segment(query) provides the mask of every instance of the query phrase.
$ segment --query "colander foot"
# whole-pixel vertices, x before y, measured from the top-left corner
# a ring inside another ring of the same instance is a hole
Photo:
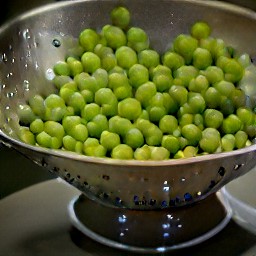
[[[71,201],[68,207],[69,215],[73,226],[90,238],[100,243],[111,247],[135,252],[150,253],[162,252],[185,248],[203,242],[218,233],[227,225],[231,218],[231,210],[218,193],[207,197],[207,198],[189,206],[176,208],[169,208],[158,210],[135,210],[106,206],[88,198],[83,194]]]

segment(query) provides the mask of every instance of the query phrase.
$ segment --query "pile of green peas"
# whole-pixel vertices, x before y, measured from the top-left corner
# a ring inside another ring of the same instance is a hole
[[[23,142],[47,148],[71,151],[94,157],[110,157],[116,159],[156,160],[175,159],[235,150],[251,145],[256,136],[256,122],[255,105],[238,86],[245,73],[246,67],[252,64],[247,54],[236,56],[235,49],[226,45],[222,39],[211,37],[211,27],[205,22],[199,21],[193,24],[188,34],[181,34],[175,37],[170,48],[162,54],[151,48],[148,34],[141,28],[130,25],[130,10],[119,5],[110,12],[111,23],[103,26],[99,33],[91,28],[84,29],[79,35],[77,48],[62,61],[58,61],[53,68],[55,75],[53,82],[59,92],[46,96],[36,95],[30,98],[26,104],[20,105],[18,111],[20,119],[20,138]]]

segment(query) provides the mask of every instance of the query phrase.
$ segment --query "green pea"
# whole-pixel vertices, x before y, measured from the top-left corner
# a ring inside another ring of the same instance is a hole
[[[176,70],[182,66],[186,65],[185,64],[185,61],[183,57],[179,54],[171,51],[165,52],[162,58],[163,65],[167,66],[168,67],[173,71]]]
[[[100,144],[109,151],[110,151],[115,147],[121,143],[120,136],[116,133],[111,132],[107,131],[103,131],[101,134],[100,139]]]
[[[208,153],[212,153],[217,152],[215,151],[219,148],[221,141],[221,139],[220,134],[218,130],[214,128],[206,128],[206,129],[202,131],[202,137],[199,142],[200,147],[203,151]]]
[[[75,77],[75,81],[79,90],[81,91],[86,90],[88,90],[94,93],[96,92],[98,88],[97,81],[94,76],[90,76],[88,73],[82,72]]]
[[[19,104],[18,107],[17,111],[20,123],[24,124],[25,125],[29,124],[37,118],[30,106],[26,104],[22,105],[23,104]]]
[[[110,53],[105,55],[101,58],[101,62],[102,68],[106,70],[106,71],[110,71],[111,70],[117,65],[117,61],[116,57],[114,53]]]
[[[145,144],[146,145],[141,146],[143,147],[137,148],[134,152],[134,159],[137,160],[149,160],[151,156],[151,151],[149,146]]]
[[[221,127],[222,131],[226,134],[234,134],[239,131],[242,127],[242,123],[240,119],[234,114],[230,114],[229,116],[224,119]]]
[[[204,123],[206,127],[209,127],[217,129],[221,126],[224,118],[222,112],[219,111],[215,109],[206,109],[204,112]]]
[[[82,123],[82,120],[80,116],[76,116],[75,115],[71,116],[68,116],[64,117],[62,121],[62,125],[64,129],[67,133],[75,126]]]
[[[185,62],[187,65],[191,64],[194,52],[198,46],[198,40],[189,35],[184,34],[180,34],[174,39],[173,44],[173,48],[175,52],[179,54],[184,58]]]
[[[222,69],[216,66],[208,66],[205,70],[201,70],[200,73],[200,74],[205,76],[206,77],[210,84],[214,84],[223,80],[224,78],[224,74]]]
[[[44,131],[52,137],[55,137],[59,139],[59,141],[60,139],[61,141],[65,134],[65,131],[63,127],[60,123],[53,121],[46,121],[44,124]]]
[[[85,124],[80,123],[80,124],[75,125],[71,127],[71,129],[67,131],[67,134],[73,137],[75,140],[83,142],[88,138],[88,134],[89,132]]]
[[[188,141],[189,145],[193,146],[197,146],[202,137],[202,131],[195,125],[191,123],[192,124],[187,124],[183,126],[181,130],[182,136],[184,136]]]
[[[139,86],[135,93],[135,98],[139,101],[140,101],[142,106],[145,107],[147,107],[149,104],[149,102],[153,96],[157,93],[156,85],[153,82],[149,81]]]
[[[118,103],[118,112],[119,116],[126,118],[130,120],[134,120],[138,118],[138,117],[141,113],[142,110],[141,105],[141,104],[137,99],[133,98],[126,98]]]
[[[194,119],[193,123],[201,130],[203,130],[205,127],[204,122],[204,118],[202,114],[197,113],[197,114],[194,115]]]
[[[188,96],[188,91],[184,86],[176,85],[172,85],[170,89],[169,88],[169,93],[172,98],[176,101],[179,106],[181,106],[187,102]]]
[[[100,138],[101,134],[104,130],[108,130],[109,124],[108,126],[108,121],[107,117],[101,114],[97,114],[92,120],[87,123],[87,127],[88,131],[90,137]]]
[[[246,143],[248,139],[248,134],[246,132],[242,131],[237,131],[235,134],[235,144],[237,149],[238,149],[242,148],[246,146]]]
[[[106,116],[113,116],[117,114],[117,108],[118,102],[113,92],[110,88],[100,88],[95,94],[95,103],[101,106],[101,113]]]
[[[71,151],[75,151],[76,144],[77,142],[73,137],[69,135],[65,135],[63,138],[63,145],[66,150]]]
[[[97,69],[97,70],[93,72],[92,76],[96,79],[97,87],[98,89],[102,88],[106,88],[108,84],[108,72],[105,70],[101,68]]]
[[[82,47],[83,47],[84,51],[93,51],[93,50],[98,43],[99,41],[99,37],[98,33],[94,30],[90,28],[86,28],[88,29],[84,29],[79,35],[79,42]]]
[[[86,52],[82,55],[81,60],[81,61],[83,65],[84,71],[91,74],[94,72],[99,68],[101,68],[101,61],[100,59],[95,53],[91,52]]]
[[[148,82],[149,78],[149,74],[148,70],[144,65],[138,64],[137,63],[130,67],[130,68],[128,72],[129,81],[132,86],[136,89],[141,85],[147,82]]]
[[[127,28],[130,22],[130,13],[128,9],[124,7],[120,6],[116,7],[112,10],[110,15],[111,19],[113,25],[117,26],[123,29]]]
[[[191,35],[195,38],[199,40],[200,39],[208,38],[209,37],[211,33],[211,29],[208,23],[207,23],[203,21],[199,21],[195,23],[194,23],[191,28]]]
[[[81,117],[83,118],[87,121],[91,121],[96,115],[100,114],[101,111],[100,106],[95,103],[89,103],[91,104],[86,104],[82,110],[81,113]]]
[[[67,64],[69,65],[70,71],[70,75],[73,76],[74,76],[82,72],[83,72],[83,66],[81,62],[82,61],[80,61],[73,57],[68,57],[67,60]]]
[[[124,137],[125,135],[129,130],[133,128],[133,125],[130,120],[119,116],[114,116],[109,119],[109,131],[115,133],[116,133],[121,136]]]
[[[42,119],[35,119],[35,120],[31,122],[29,127],[31,132],[35,134],[37,134],[43,131],[44,131],[44,121],[43,123]]]
[[[159,123],[159,127],[164,134],[172,134],[178,127],[178,121],[176,117],[172,115],[165,115],[160,119]]]
[[[108,46],[115,50],[121,47],[126,45],[127,41],[126,35],[125,34],[123,30],[119,27],[111,25],[105,25],[102,29],[102,31],[103,35],[106,40]]]
[[[185,87],[188,87],[190,82],[192,79],[197,77],[199,73],[198,69],[195,67],[190,65],[188,66],[182,66],[173,72],[173,77],[176,79],[180,79],[182,83]]]
[[[71,74],[70,66],[64,61],[59,61],[54,65],[53,70],[56,75],[70,76]]]
[[[205,103],[206,101],[206,106],[209,108],[215,109],[216,108],[220,105],[221,98],[221,94],[213,87],[209,87],[206,91],[204,95]]]
[[[83,96],[80,92],[73,92],[75,93],[71,94],[67,101],[67,105],[73,107],[75,112],[76,113],[80,113],[80,112],[84,107],[86,103]]]
[[[153,160],[158,161],[163,160],[165,160],[169,159],[170,155],[170,153],[165,147],[161,147],[162,146],[158,147],[152,147],[151,150],[151,155],[150,159]]]
[[[233,93],[235,89],[235,85],[231,82],[230,82],[223,80],[219,82],[215,84],[214,83],[214,88],[215,88],[223,95],[227,97],[230,97],[232,93]]]
[[[162,138],[161,146],[165,148],[172,154],[176,154],[180,148],[180,144],[178,138],[172,135],[164,135]]]
[[[133,49],[137,52],[139,52],[141,51],[149,48],[149,39],[147,34],[142,28],[136,27],[131,27],[127,32],[127,45]]]
[[[168,91],[172,85],[173,83],[173,77],[170,75],[160,74],[156,74],[158,75],[154,75],[153,79],[153,83],[154,82],[156,86],[158,91],[161,92]]]
[[[70,76],[66,75],[57,75],[52,79],[54,80],[52,80],[55,86],[59,89],[65,84],[72,81],[72,78]]]
[[[184,158],[188,158],[197,156],[198,151],[198,147],[190,146],[186,146],[183,150]]]
[[[29,105],[31,108],[34,114],[40,117],[41,118],[43,118],[45,113],[45,111],[44,98],[41,96],[37,94],[38,95],[35,95],[29,98]]]
[[[35,145],[36,144],[35,135],[27,128],[29,127],[22,126],[21,128],[20,126],[19,133],[19,137],[22,142],[32,145]]]
[[[83,151],[87,156],[100,157],[105,157],[106,155],[107,150],[101,145],[100,145],[98,140],[93,138],[89,138],[84,142]]]
[[[111,153],[111,157],[114,159],[127,160],[133,159],[133,153],[134,155],[133,149],[129,146],[125,144],[120,144],[118,145],[114,148],[113,149]]]
[[[209,66],[211,66],[212,62],[213,62],[211,52],[206,49],[198,47],[194,52],[193,55],[193,66],[199,69],[205,69]]]
[[[202,75],[198,75],[197,77],[191,79],[188,86],[189,91],[197,92],[199,93],[203,93],[204,95],[205,91],[209,88],[209,83],[206,77]]]
[[[219,106],[220,111],[222,112],[224,116],[227,116],[234,113],[235,111],[235,106],[232,101],[233,100],[225,96],[221,96],[221,98]]]
[[[243,124],[248,125],[250,125],[254,123],[255,121],[255,115],[251,109],[247,107],[241,107],[236,110],[236,114],[240,120],[241,120]]]
[[[146,49],[138,53],[138,63],[145,66],[145,67],[149,69],[150,68],[155,67],[160,64],[160,57],[159,53],[154,50],[150,49]]]
[[[221,142],[222,150],[225,151],[225,152],[234,150],[235,146],[235,142],[236,140],[234,135],[232,134],[226,134],[221,138]]]
[[[124,139],[123,138],[124,143],[128,145],[134,149],[141,147],[144,143],[144,137],[140,130],[136,128],[131,128],[133,129],[129,129],[127,133],[125,134]]]
[[[189,124],[193,124],[194,122],[194,115],[189,113],[186,113],[182,115],[181,116],[178,121],[180,127],[182,127]]]
[[[115,53],[117,61],[117,65],[125,69],[127,69],[131,68],[134,64],[138,63],[137,55],[135,51],[131,48],[127,46],[122,46],[118,48]]]

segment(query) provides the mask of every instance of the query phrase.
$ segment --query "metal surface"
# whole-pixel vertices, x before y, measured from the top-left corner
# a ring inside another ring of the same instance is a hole
[[[125,161],[87,157],[61,151],[47,149],[26,145],[18,140],[16,133],[18,127],[17,104],[25,103],[28,98],[35,93],[48,94],[55,90],[51,82],[51,68],[55,62],[64,58],[66,50],[73,45],[80,31],[86,27],[99,28],[109,22],[109,12],[115,5],[126,4],[132,13],[132,23],[145,29],[150,36],[153,47],[162,52],[177,34],[188,32],[188,28],[197,20],[206,20],[213,29],[213,35],[222,38],[228,43],[241,51],[249,53],[252,57],[256,57],[256,35],[255,31],[256,23],[256,16],[254,12],[223,3],[210,1],[176,1],[166,0],[148,1],[144,0],[118,1],[107,1],[86,1],[64,2],[47,6],[31,11],[4,25],[0,30],[0,135],[3,142],[21,152],[29,158],[60,176],[92,198],[96,197],[102,202],[109,205],[139,209],[152,209],[185,205],[200,200],[217,191],[228,182],[237,177],[244,174],[254,167],[256,163],[255,153],[256,145],[227,153],[216,154],[181,160],[171,160],[158,162],[152,161]],[[61,41],[61,47],[55,48],[52,42],[55,38]]]

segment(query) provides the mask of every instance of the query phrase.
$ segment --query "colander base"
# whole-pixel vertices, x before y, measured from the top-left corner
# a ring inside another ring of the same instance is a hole
[[[83,194],[73,199],[70,203],[68,207],[69,216],[73,226],[85,235],[102,244],[115,248],[129,251],[147,253],[154,253],[175,250],[184,248],[198,244],[208,239],[218,233],[227,225],[231,218],[231,211],[228,205],[218,193],[207,197],[207,198],[189,206],[176,208],[169,208],[158,210],[136,210],[106,206],[88,198]]]

